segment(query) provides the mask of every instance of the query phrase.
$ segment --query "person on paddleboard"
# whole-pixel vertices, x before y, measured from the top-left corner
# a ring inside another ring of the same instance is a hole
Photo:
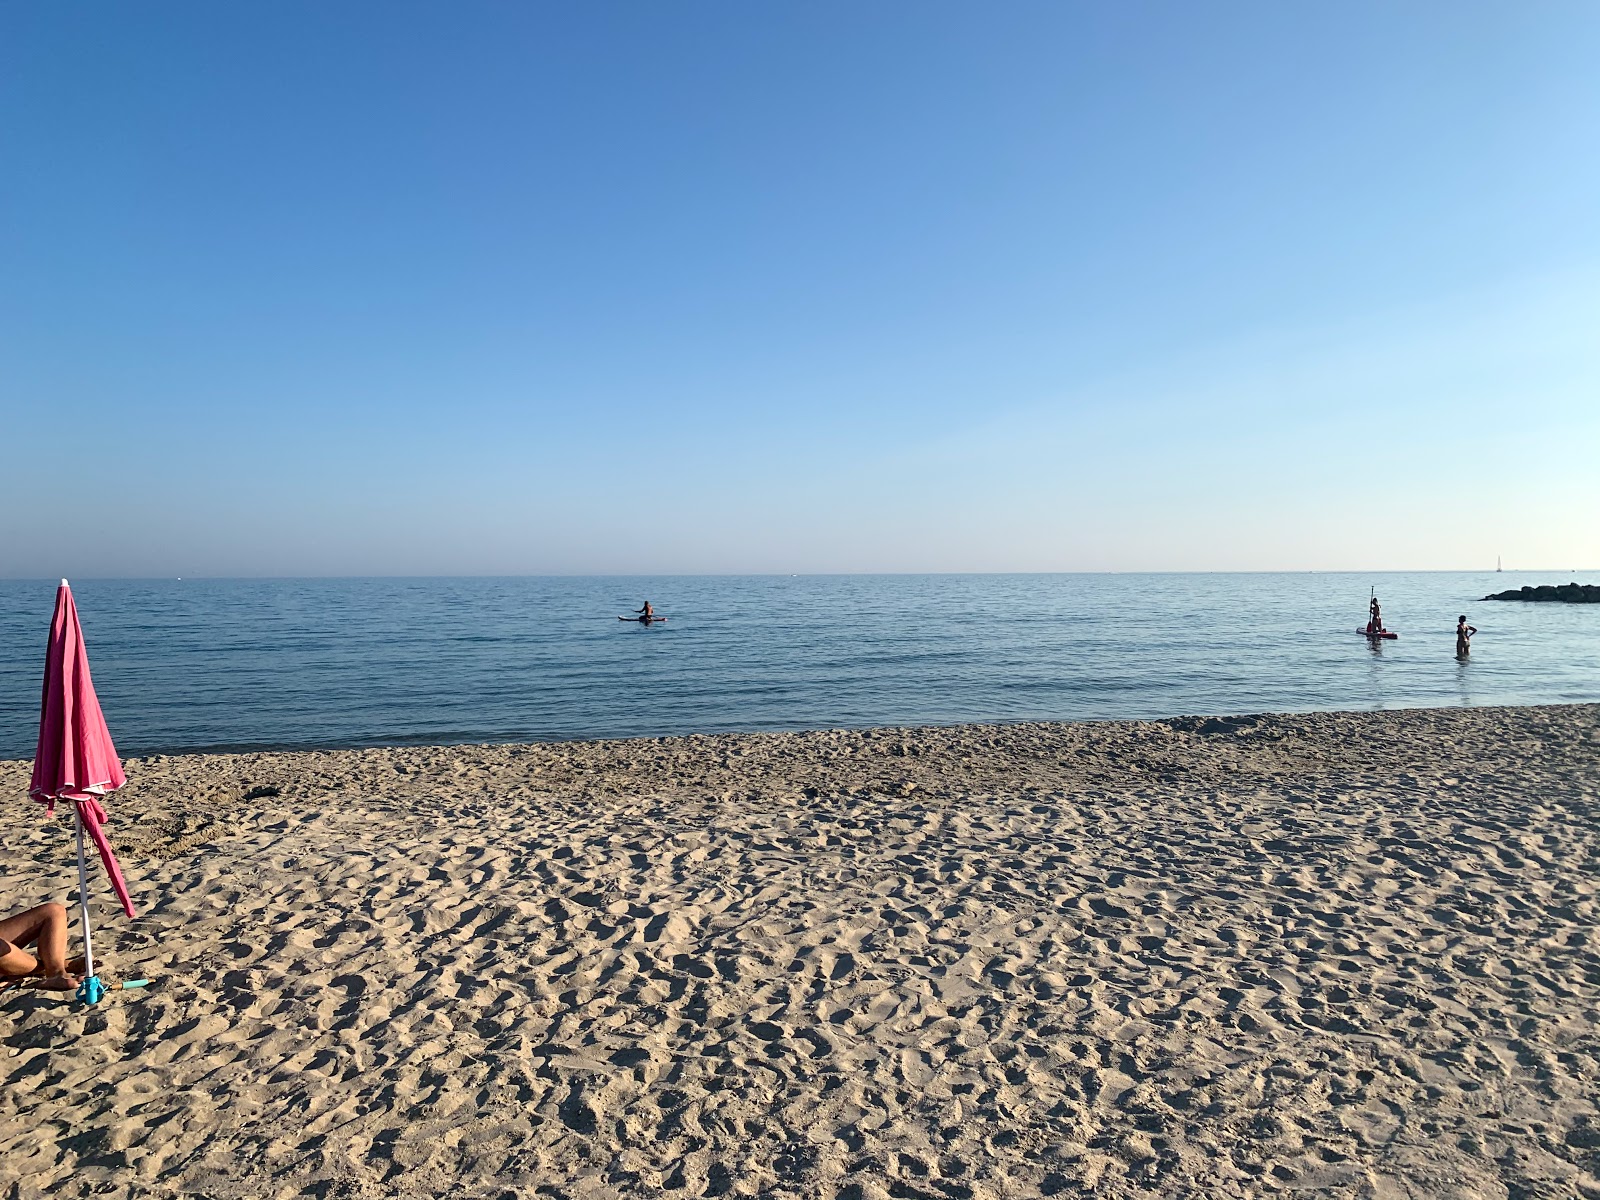
[[[1370,602],[1370,616],[1367,630],[1367,634],[1378,634],[1384,632],[1381,617],[1380,604],[1374,594]]]
[[[655,612],[650,602],[646,600],[643,606],[640,610],[636,610],[637,613],[645,622],[655,618]]]
[[[1463,614],[1458,617],[1458,624],[1456,628],[1456,657],[1466,657],[1470,655],[1470,639],[1477,632],[1476,628],[1467,624],[1467,617]]]

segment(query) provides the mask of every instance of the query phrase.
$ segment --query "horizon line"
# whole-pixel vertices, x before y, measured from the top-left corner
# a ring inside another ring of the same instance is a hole
[[[1499,568],[1475,567],[1471,568],[1321,568],[1067,570],[802,571],[647,572],[412,573],[212,575],[81,575],[76,578],[86,582],[243,582],[328,580],[521,579],[835,578],[1067,576],[1226,575],[1321,575],[1598,573],[1600,567],[1533,567]],[[44,575],[0,575],[0,583],[39,583],[54,580],[53,587],[67,581],[58,574]]]

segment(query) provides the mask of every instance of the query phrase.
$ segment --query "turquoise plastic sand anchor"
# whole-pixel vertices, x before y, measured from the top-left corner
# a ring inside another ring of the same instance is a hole
[[[77,992],[77,998],[90,1006],[95,1005],[103,998],[105,991],[103,983],[97,976],[90,976],[82,981]]]
[[[148,985],[151,981],[149,979],[125,980],[120,986],[124,989],[133,989],[142,988]]]

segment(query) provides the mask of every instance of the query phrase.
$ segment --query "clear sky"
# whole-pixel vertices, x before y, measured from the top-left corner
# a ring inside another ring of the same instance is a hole
[[[1349,568],[1600,567],[1600,4],[1572,2],[851,3],[174,2],[11,4],[0,15],[0,574],[9,576]]]

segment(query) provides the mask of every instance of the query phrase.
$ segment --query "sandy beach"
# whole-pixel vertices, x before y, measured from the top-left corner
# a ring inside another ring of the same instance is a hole
[[[702,737],[587,743],[155,757],[131,761],[109,827],[142,915],[127,922],[101,877],[92,886],[105,979],[151,979],[91,1009],[30,989],[0,995],[0,1196],[747,1196],[935,1200],[1046,1196],[1600,1197],[1600,827],[1600,705]],[[6,909],[75,894],[69,825],[25,800],[28,763],[2,762]]]

